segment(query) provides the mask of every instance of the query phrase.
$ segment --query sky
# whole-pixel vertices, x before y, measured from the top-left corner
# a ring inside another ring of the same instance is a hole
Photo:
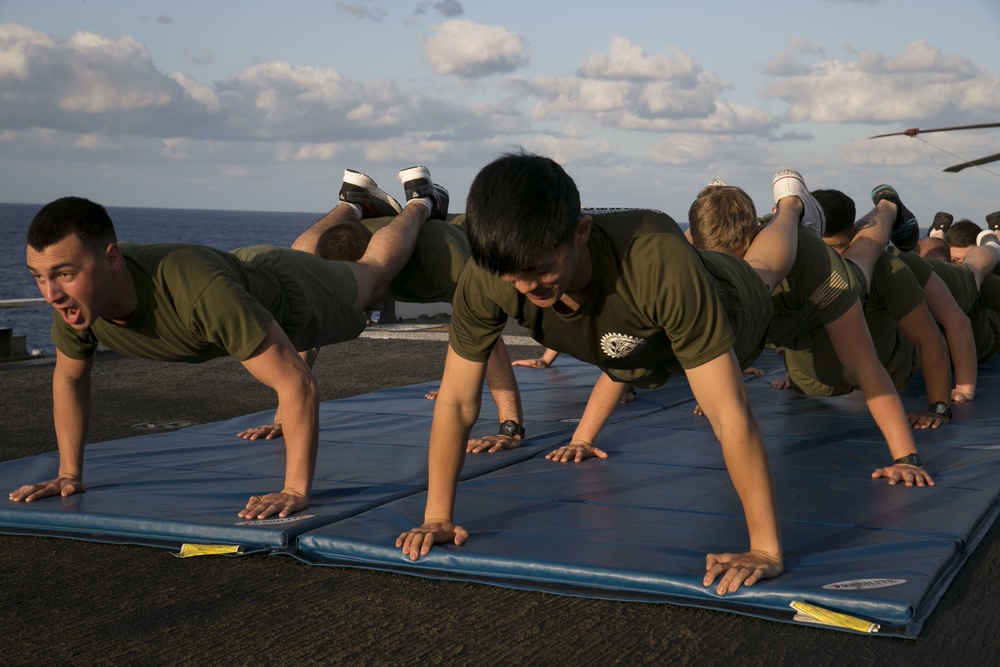
[[[771,208],[770,179],[779,168],[798,169],[811,188],[839,188],[867,212],[871,187],[890,182],[925,226],[939,210],[978,222],[1000,207],[1000,162],[954,174],[941,171],[952,164],[1000,152],[1000,128],[869,139],[880,133],[1000,121],[1000,0],[809,0],[779,4],[754,0],[717,0],[713,2],[489,0],[211,0],[0,0],[0,202],[41,203],[72,193],[112,206],[324,212],[335,205],[344,167],[363,171],[400,199],[399,169],[423,163],[452,194],[452,211],[460,211],[476,171],[501,153],[522,148],[554,158],[576,179],[584,205],[652,207],[683,221],[698,190],[714,178],[745,188],[762,214]]]

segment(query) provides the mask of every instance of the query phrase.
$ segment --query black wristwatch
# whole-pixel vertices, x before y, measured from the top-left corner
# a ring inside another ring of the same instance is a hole
[[[512,437],[520,436],[523,440],[525,433],[523,426],[514,420],[506,420],[500,424],[498,435]]]
[[[895,459],[893,463],[899,464],[903,464],[910,465],[918,467],[922,467],[922,460],[919,454],[914,453]]]
[[[942,402],[929,403],[928,411],[947,418],[950,420],[952,419],[952,413],[949,404]]]

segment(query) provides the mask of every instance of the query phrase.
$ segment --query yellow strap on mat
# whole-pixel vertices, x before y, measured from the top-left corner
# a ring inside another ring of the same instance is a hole
[[[180,551],[175,555],[182,558],[210,555],[231,554],[237,554],[242,553],[242,546],[236,545],[223,545],[191,544],[186,543],[181,546]]]
[[[792,601],[790,606],[818,622],[823,624],[864,633],[874,633],[879,631],[881,625],[855,617],[823,608],[809,603],[798,601]]]

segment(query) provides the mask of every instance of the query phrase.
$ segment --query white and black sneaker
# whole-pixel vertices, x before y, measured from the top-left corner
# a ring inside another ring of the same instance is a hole
[[[345,169],[342,186],[339,195],[340,201],[355,205],[361,213],[361,218],[394,217],[400,213],[402,209],[400,205],[392,196],[378,188],[376,182],[364,173],[349,169]]]
[[[987,228],[992,231],[1000,233],[1000,211],[996,211],[986,215]]]
[[[416,199],[428,199],[431,203],[431,208],[430,218],[445,220],[448,212],[449,194],[446,188],[432,182],[429,169],[423,166],[418,165],[400,171],[399,176],[404,188],[406,202]]]
[[[822,237],[825,231],[825,213],[817,200],[812,196],[801,175],[796,171],[787,169],[776,172],[772,182],[773,199],[776,206],[780,199],[791,196],[796,196],[803,202],[803,214],[799,223],[814,230]]]
[[[933,238],[944,238],[945,234],[950,227],[954,219],[952,214],[945,212],[937,212],[934,217],[931,226],[929,227],[927,236]]]

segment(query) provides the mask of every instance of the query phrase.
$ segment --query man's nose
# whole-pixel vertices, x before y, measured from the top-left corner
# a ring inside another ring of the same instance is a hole
[[[522,294],[526,294],[534,290],[538,287],[538,281],[528,276],[520,275],[515,278],[514,285],[517,290]]]
[[[52,304],[59,300],[64,294],[60,287],[56,281],[47,280],[41,287],[42,294],[48,304]]]

